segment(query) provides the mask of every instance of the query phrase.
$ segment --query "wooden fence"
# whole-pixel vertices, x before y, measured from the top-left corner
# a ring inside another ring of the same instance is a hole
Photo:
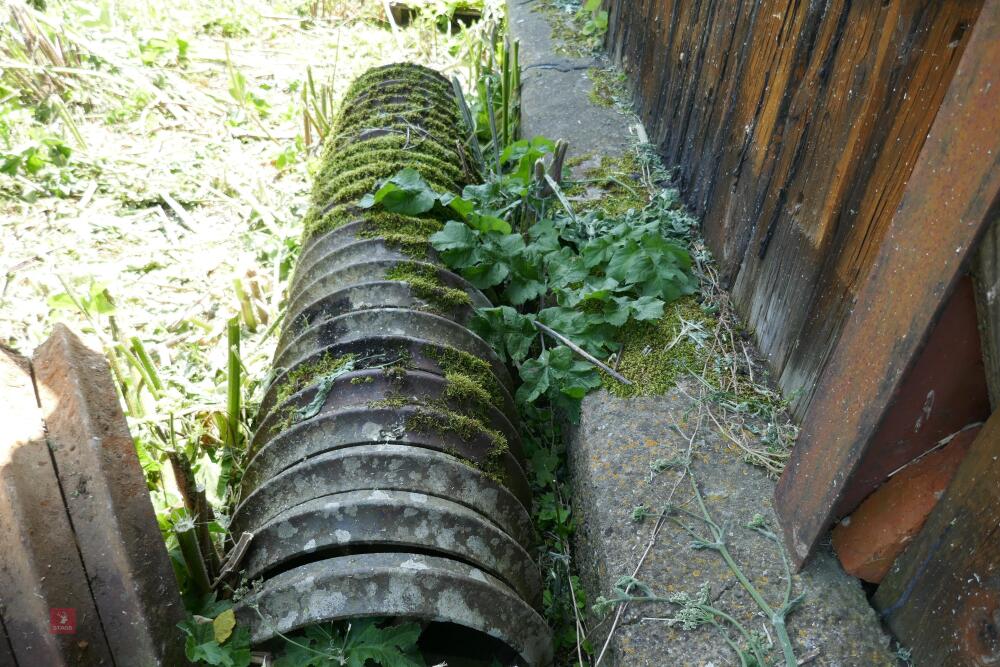
[[[689,206],[703,218],[703,231],[729,287],[803,428],[776,494],[776,506],[790,554],[801,567],[835,520],[849,513],[880,484],[965,425],[989,418],[939,503],[879,588],[873,602],[902,641],[920,650],[920,665],[992,664],[1000,659],[1000,413],[995,412],[1000,394],[1000,130],[1000,0],[907,0],[798,2],[791,0],[610,0],[609,51],[627,73],[651,141],[661,149]]]
[[[704,232],[739,305],[798,417],[806,413],[820,375],[881,244],[981,8],[981,0],[868,1],[832,0],[828,2],[645,0],[611,0],[609,50],[630,76],[651,141],[661,147],[667,164],[679,166],[678,182],[689,204],[704,219]]]

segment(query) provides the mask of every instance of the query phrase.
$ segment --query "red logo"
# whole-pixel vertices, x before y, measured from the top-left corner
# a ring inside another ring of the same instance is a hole
[[[53,634],[76,634],[76,612],[75,608],[50,608],[50,632]]]

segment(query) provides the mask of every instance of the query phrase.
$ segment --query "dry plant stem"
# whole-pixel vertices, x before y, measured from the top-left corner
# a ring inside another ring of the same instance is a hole
[[[801,600],[803,596],[792,599],[792,580],[789,564],[780,541],[774,534],[760,527],[750,528],[776,544],[781,554],[784,568],[786,585],[781,607],[775,609],[767,602],[735,561],[728,550],[723,529],[713,521],[696,482],[692,476],[690,479],[695,497],[702,516],[674,506],[674,512],[683,514],[703,522],[711,532],[712,541],[703,539],[688,525],[672,517],[677,524],[691,535],[697,548],[711,549],[719,553],[732,573],[758,606],[768,618],[775,630],[782,649],[786,667],[796,667],[797,661],[787,630],[786,618]]]
[[[680,485],[689,472],[688,466],[684,466],[680,472],[666,499],[665,508],[661,511],[653,528],[650,537],[644,550],[632,573],[632,578],[636,578],[645,561],[655,544],[658,534],[667,520],[672,499]],[[600,652],[593,667],[599,667],[623,614],[627,608],[627,603],[618,606],[613,622]],[[703,404],[698,401],[699,411],[695,427],[688,439],[688,446],[684,456],[684,460],[690,462],[693,450],[695,438],[700,430],[702,422]]]
[[[610,375],[619,382],[626,385],[631,385],[632,383],[619,373],[591,355],[563,335],[536,320],[534,322],[535,326],[545,333],[553,337],[589,362],[593,364]]]
[[[565,563],[566,574],[571,596],[571,604],[573,609],[576,629],[576,647],[579,664],[584,665],[582,644],[585,639],[585,632],[580,618],[576,600],[576,594],[572,579],[569,562],[570,561],[568,544],[565,548],[567,555],[567,559]]]
[[[212,586],[215,590],[225,577],[237,571],[238,567],[246,553],[254,536],[253,532],[243,532],[239,540],[229,554],[223,566],[218,570],[218,574],[216,579]]]
[[[764,468],[772,475],[779,475],[783,469],[782,459],[788,456],[754,449],[736,437],[718,421],[710,409],[706,408],[707,414],[722,434],[739,448],[744,451],[751,462]],[[711,386],[702,378],[695,376],[707,389],[712,390]],[[695,401],[682,387],[678,385],[678,389],[688,397]]]

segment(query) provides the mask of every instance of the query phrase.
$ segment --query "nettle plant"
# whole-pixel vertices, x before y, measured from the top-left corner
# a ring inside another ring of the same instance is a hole
[[[655,200],[642,211],[630,210],[616,218],[606,218],[600,210],[577,215],[554,179],[543,174],[538,163],[556,151],[555,143],[538,137],[511,143],[498,157],[499,167],[483,184],[467,186],[460,195],[436,191],[415,169],[403,169],[360,202],[362,208],[380,206],[389,211],[412,216],[427,215],[447,220],[442,230],[430,236],[430,243],[445,263],[502,305],[477,311],[471,327],[518,369],[521,384],[516,396],[522,407],[541,400],[576,421],[582,396],[602,383],[598,369],[576,352],[541,330],[549,328],[599,360],[618,352],[620,329],[630,322],[661,319],[665,304],[696,291],[699,283],[691,271],[692,259],[684,247],[691,232],[689,224],[678,225],[671,207]]]

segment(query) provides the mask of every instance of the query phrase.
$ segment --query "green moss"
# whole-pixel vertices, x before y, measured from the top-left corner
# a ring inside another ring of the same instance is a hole
[[[315,178],[314,191],[333,178],[345,173],[382,163],[394,163],[405,162],[422,172],[437,173],[456,182],[464,181],[467,176],[460,167],[452,161],[450,163],[416,149],[409,150],[393,149],[385,149],[356,153],[346,158],[335,154],[328,159]]]
[[[457,110],[458,106],[451,90],[434,89],[420,84],[415,84],[408,82],[395,82],[389,84],[372,87],[362,92],[357,96],[348,101],[342,109],[342,112],[349,112],[362,107],[370,108],[375,105],[392,104],[403,98],[422,106],[431,106],[446,111]]]
[[[278,388],[276,396],[276,404],[282,403],[299,391],[303,389],[316,379],[335,372],[339,370],[354,359],[354,354],[349,354],[337,357],[329,353],[325,353],[321,358],[314,362],[298,366],[287,373]]]
[[[366,217],[365,223],[358,234],[359,238],[380,238],[388,245],[406,254],[416,260],[426,260],[430,246],[429,237],[443,228],[443,224],[438,220],[411,217],[379,211]]]
[[[459,373],[446,373],[445,378],[446,386],[445,394],[446,398],[458,401],[464,401],[485,406],[491,405],[492,401],[491,395],[478,383],[472,378],[466,375]]]
[[[351,384],[354,385],[371,384],[374,380],[373,376],[361,376],[355,377],[351,379]]]
[[[588,36],[583,33],[586,18],[582,12],[571,13],[566,11],[565,3],[560,4],[551,0],[543,0],[535,5],[535,11],[544,15],[550,24],[552,37],[555,42],[554,51],[558,54],[578,58],[592,56],[604,40],[596,36]]]
[[[323,205],[330,201],[347,201],[345,193],[357,191],[359,182],[372,182],[372,187],[364,190],[362,194],[369,192],[377,183],[394,176],[401,170],[416,165],[406,160],[374,162],[348,171],[341,172],[335,177],[325,182],[317,181],[313,196],[313,203]],[[443,173],[419,168],[422,177],[439,191],[456,193],[461,191],[462,186]]]
[[[692,373],[700,375],[717,373],[704,348],[699,346],[691,336],[680,335],[685,321],[699,325],[706,332],[714,331],[715,320],[704,313],[694,297],[685,297],[666,306],[664,317],[655,322],[632,322],[622,329],[621,338],[624,342],[618,371],[633,382],[632,386],[623,385],[606,376],[604,380],[605,387],[611,393],[621,397],[662,394],[672,388],[681,377]]]
[[[502,396],[503,392],[500,383],[495,376],[489,363],[468,353],[449,347],[428,346],[423,347],[423,353],[437,363],[450,381],[455,381],[457,393],[468,387],[469,392],[499,408],[503,408]],[[469,388],[470,384],[475,388]]]
[[[337,190],[332,192],[328,198],[322,199],[314,199],[313,208],[318,210],[315,216],[324,218],[327,214],[322,212],[332,205],[356,203],[366,194],[375,190],[382,181],[396,173],[399,169],[376,176],[371,176],[352,182],[348,179],[343,179],[338,185],[343,185]],[[438,192],[454,192],[457,186],[450,182],[444,182],[430,178],[425,178],[429,185]],[[322,226],[326,229],[327,225],[321,225],[318,220],[313,226]],[[332,212],[332,207],[327,213]]]
[[[400,395],[394,394],[381,399],[368,402],[367,406],[372,409],[399,409],[412,403],[410,400]]]
[[[359,99],[352,101],[341,110],[341,118],[348,118],[362,115],[369,116],[409,109],[420,111],[429,116],[434,116],[444,120],[454,119],[456,122],[460,119],[458,107],[452,95],[429,94],[414,90],[407,91],[378,91]]]
[[[408,137],[403,133],[379,136],[356,142],[343,146],[338,146],[331,142],[325,144],[321,160],[324,165],[337,161],[348,160],[359,154],[368,154],[383,150],[401,150],[409,152],[413,151],[428,155],[446,163],[451,163],[455,161],[456,155],[454,148],[441,143],[432,138]]]
[[[614,108],[622,104],[627,97],[626,80],[625,74],[616,68],[609,68],[605,69],[596,67],[588,69],[588,77],[592,82],[592,87],[588,95],[591,102],[597,106],[608,108]]]
[[[424,265],[414,262],[401,262],[387,272],[385,279],[405,282],[409,285],[414,294],[428,303],[432,310],[442,313],[452,313],[456,308],[472,306],[471,297],[463,290],[446,286],[441,280],[436,269],[428,265]]]
[[[620,217],[630,209],[641,210],[649,203],[646,188],[640,183],[635,181],[636,177],[642,173],[642,166],[635,151],[629,151],[620,156],[603,156],[600,165],[586,171],[584,175],[585,179],[601,187],[601,195],[597,197],[584,197],[587,191],[585,184],[577,184],[567,188],[566,195],[572,198],[576,198],[578,210],[585,211],[601,209],[607,217]]]
[[[383,374],[388,381],[392,384],[398,386],[402,385],[405,382],[408,369],[408,365],[398,363],[384,367],[383,370]]]
[[[428,238],[442,227],[444,223],[432,218],[419,218],[401,215],[379,210],[359,209],[352,202],[335,206],[324,213],[322,208],[315,206],[308,212],[304,221],[303,241],[313,235],[333,230],[349,223],[358,221],[367,222],[359,236],[363,238],[385,238],[394,237],[394,241],[401,243],[426,243]],[[426,247],[416,250],[420,256],[426,255]]]
[[[440,74],[431,69],[409,63],[398,63],[370,69],[353,81],[345,95],[345,100],[349,101],[366,91],[389,81],[409,82],[427,86],[431,88],[446,91],[451,89],[451,84]]]
[[[297,407],[293,405],[286,407],[279,412],[275,421],[269,430],[270,435],[275,435],[286,430],[295,424],[297,420],[296,416],[297,412]]]
[[[347,119],[332,131],[333,139],[339,146],[342,141],[353,142],[359,140],[359,135],[369,130],[386,130],[415,138],[431,137],[443,145],[447,145],[456,139],[458,134],[455,124],[428,115],[422,111],[407,106],[396,112],[358,116]]]
[[[419,432],[454,433],[464,440],[470,441],[481,435],[487,436],[491,443],[485,458],[485,464],[478,469],[498,475],[501,469],[500,460],[510,447],[504,435],[486,425],[482,420],[444,408],[433,409],[421,409],[408,417],[406,423],[407,429]]]

